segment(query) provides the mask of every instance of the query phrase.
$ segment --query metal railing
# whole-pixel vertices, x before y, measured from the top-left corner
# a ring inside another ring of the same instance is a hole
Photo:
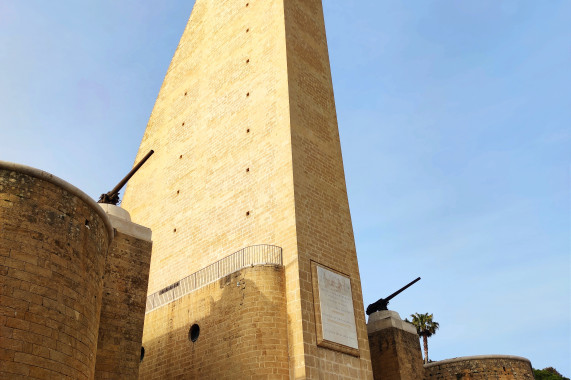
[[[176,300],[193,291],[241,269],[257,265],[283,265],[281,247],[270,245],[254,245],[242,249],[213,263],[170,285],[148,296],[146,306],[146,314],[166,304]]]

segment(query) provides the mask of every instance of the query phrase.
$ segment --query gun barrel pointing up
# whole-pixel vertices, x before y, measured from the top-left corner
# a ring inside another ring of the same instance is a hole
[[[150,150],[143,158],[140,162],[135,165],[131,170],[112,190],[107,193],[102,194],[98,202],[99,203],[103,203],[116,205],[119,201],[119,192],[127,182],[140,168],[150,157],[154,152],[153,150]]]
[[[128,181],[140,168],[150,157],[154,152],[154,150],[150,150],[143,158],[140,162],[136,164],[126,176],[107,194],[111,194],[118,193],[121,189]]]
[[[385,298],[386,301],[389,301],[396,296],[411,286],[417,282],[422,278],[419,277],[417,278],[392,294]]]
[[[392,294],[385,298],[381,298],[375,302],[369,305],[366,310],[366,314],[369,315],[377,311],[388,310],[388,304],[390,300],[417,282],[422,278],[419,277],[414,280]]]

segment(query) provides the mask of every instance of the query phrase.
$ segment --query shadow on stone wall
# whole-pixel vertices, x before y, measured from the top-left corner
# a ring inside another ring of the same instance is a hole
[[[186,296],[148,314],[145,323],[145,335],[143,341],[145,355],[140,368],[140,379],[208,379],[264,377],[270,374],[272,378],[288,378],[287,317],[285,300],[284,269],[278,266],[258,266],[241,270],[193,292]],[[194,327],[195,341],[191,341],[190,330],[193,325],[198,325],[199,333]]]

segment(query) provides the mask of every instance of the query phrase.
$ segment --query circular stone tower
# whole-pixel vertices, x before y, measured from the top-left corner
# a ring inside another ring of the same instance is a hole
[[[50,379],[54,378],[91,379],[94,373],[104,268],[108,248],[113,236],[113,230],[108,218],[102,209],[83,192],[66,182],[48,173],[26,166],[0,161],[0,337],[2,341],[0,348],[0,378],[31,378]]]

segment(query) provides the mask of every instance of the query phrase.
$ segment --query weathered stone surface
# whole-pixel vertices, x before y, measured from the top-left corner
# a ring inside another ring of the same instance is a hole
[[[425,374],[419,339],[415,329],[408,323],[404,322],[395,311],[379,311],[371,314],[367,325],[374,380],[398,380],[423,379]]]
[[[39,170],[14,164],[0,163],[0,378],[73,379],[93,379],[104,267],[108,245],[111,240],[109,222],[98,206],[83,193],[60,179]]]
[[[485,380],[489,379],[506,380],[534,379],[531,364],[529,360],[522,357],[503,355],[489,355],[485,356],[476,356],[455,358],[431,363],[425,365],[427,380]]]
[[[145,320],[144,344],[145,354],[140,370],[140,379],[164,379],[181,378],[204,379],[248,379],[255,378],[278,379],[289,379],[287,340],[287,317],[285,303],[285,287],[284,268],[280,266],[253,266],[227,276],[147,314]],[[200,333],[196,342],[189,341],[189,330],[193,324],[199,325]]]
[[[138,378],[148,279],[152,242],[134,237],[130,233],[144,229],[125,219],[119,223],[112,217],[113,225],[117,230],[113,241],[110,246],[106,264],[98,340],[95,379],[120,379],[125,380]],[[149,232],[142,235],[149,236]]]

